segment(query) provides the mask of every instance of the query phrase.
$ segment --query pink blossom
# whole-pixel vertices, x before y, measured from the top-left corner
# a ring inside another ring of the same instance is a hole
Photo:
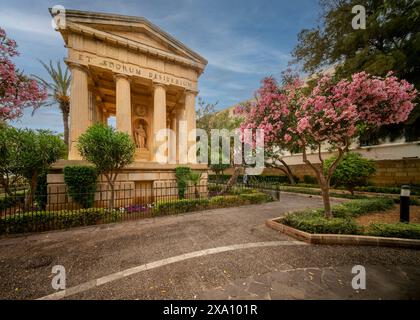
[[[45,87],[40,85],[34,80],[27,77],[18,71],[10,58],[18,55],[16,42],[6,37],[5,31],[0,27],[0,120],[11,120],[22,116],[24,108],[30,107],[34,108],[38,108],[47,97],[47,92]]]

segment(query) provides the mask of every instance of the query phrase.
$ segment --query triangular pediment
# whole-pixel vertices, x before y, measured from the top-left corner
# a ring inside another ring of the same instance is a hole
[[[146,19],[141,17],[136,17],[71,10],[66,10],[66,29],[86,35],[114,42],[134,48],[144,49],[148,48],[156,54],[164,56],[166,55],[170,58],[177,57],[184,60],[191,61],[192,64],[204,67],[208,63],[205,59],[179,41],[174,38]]]

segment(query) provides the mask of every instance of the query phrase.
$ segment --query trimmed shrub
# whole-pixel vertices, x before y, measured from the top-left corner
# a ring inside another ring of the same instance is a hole
[[[206,199],[183,199],[171,201],[162,201],[157,203],[154,209],[154,214],[157,215],[164,214],[181,213],[201,210],[207,208],[210,200]]]
[[[303,180],[303,181],[305,184],[318,185],[318,183],[316,177],[315,177],[308,175],[304,175]]]
[[[357,225],[353,220],[345,218],[336,218],[327,219],[323,214],[323,209],[317,210],[308,210],[301,212],[289,214],[282,219],[282,223],[292,227],[309,233],[331,234],[356,234],[360,233],[359,227]]]
[[[386,237],[406,238],[411,239],[420,239],[420,224],[397,223],[391,224],[380,223],[371,224],[367,229],[366,232],[367,235]]]
[[[365,192],[382,193],[396,194],[400,194],[401,188],[402,187],[390,187],[372,186],[358,186],[354,188],[354,190],[359,191]],[[412,190],[411,188],[411,195],[420,195],[420,191],[413,188]]]
[[[213,193],[217,193],[221,191],[222,190],[222,186],[221,185],[209,184],[208,187],[208,191]]]
[[[371,212],[378,211],[384,211],[390,209],[394,206],[394,200],[387,198],[368,198],[366,199],[349,201],[333,207],[333,213],[334,217],[339,217],[344,218],[355,217],[367,214]]]
[[[290,184],[289,178],[285,175],[261,175],[257,176],[248,176],[249,180],[249,183],[253,184],[258,182],[261,183],[271,183],[286,184]],[[230,179],[231,175],[218,175],[210,174],[208,177],[208,181],[211,182],[218,182],[220,183],[228,181]],[[238,182],[242,183],[243,179],[243,175],[239,175],[237,181]],[[299,178],[298,177],[294,176],[294,177],[296,184],[299,180]]]
[[[239,198],[246,203],[255,204],[267,202],[272,200],[272,198],[268,195],[264,193],[253,193],[249,194],[245,193],[239,195]]]
[[[98,176],[97,171],[94,167],[88,166],[66,166],[64,169],[64,178],[67,188],[68,193],[71,198],[83,208],[88,208],[93,206],[94,200],[94,194],[95,196],[97,178]]]
[[[175,170],[175,174],[177,182],[178,190],[178,195],[180,199],[184,199],[185,197],[185,192],[187,187],[188,179],[189,176],[192,170],[188,167],[177,167]]]
[[[238,196],[239,195],[228,195],[224,196],[217,196],[210,199],[209,202],[210,208],[222,208],[235,206],[243,204]]]
[[[344,155],[343,159],[339,162],[333,174],[331,182],[332,182],[332,185],[343,186],[353,194],[355,186],[362,186],[367,184],[369,178],[375,171],[375,165],[373,161],[368,159],[363,158],[360,154],[351,152]],[[333,157],[326,160],[324,166],[324,170],[328,169],[336,159],[336,157]]]
[[[249,194],[245,194],[221,196],[216,196],[209,199],[206,198],[202,199],[184,199],[169,201],[162,201],[157,203],[154,209],[154,215],[170,214],[177,213],[182,213],[210,209],[229,207],[248,204],[254,204],[267,202],[272,200],[271,197],[263,193],[258,192],[254,192]]]
[[[362,228],[357,225],[353,218],[365,214],[376,211],[384,211],[393,207],[394,203],[392,199],[382,198],[369,198],[371,199],[353,200],[339,205],[333,206],[332,210],[334,218],[329,219],[324,217],[323,209],[309,210],[288,214],[282,220],[283,223],[294,228],[311,233],[325,233],[348,234],[357,234],[362,233]]]
[[[15,194],[17,195],[11,196],[5,195],[4,197],[0,198],[0,211],[8,209],[18,204],[23,204],[25,199],[25,195],[24,191],[20,191]]]
[[[47,203],[47,176],[47,172],[45,171],[38,175],[37,182],[37,187],[35,192],[34,199],[36,201],[37,207],[40,210],[45,210]]]
[[[64,229],[81,226],[92,225],[100,223],[108,223],[121,221],[122,213],[115,210],[110,211],[103,209],[91,208],[89,209],[72,210],[50,211],[45,211],[27,212],[22,214],[4,217],[0,219],[0,234],[8,234],[30,232],[57,229]]]

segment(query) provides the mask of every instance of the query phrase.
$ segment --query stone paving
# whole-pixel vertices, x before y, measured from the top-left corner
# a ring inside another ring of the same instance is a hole
[[[0,238],[0,299],[36,299],[55,293],[51,286],[52,266],[61,264],[66,268],[67,289],[144,265],[152,265],[158,261],[170,261],[176,257],[209,250],[209,254],[178,260],[123,277],[103,285],[90,287],[71,295],[65,299],[234,299],[355,298],[419,298],[420,275],[417,270],[420,263],[420,251],[394,248],[326,246],[315,246],[292,243],[293,239],[268,228],[264,224],[265,220],[279,216],[289,211],[322,206],[321,199],[302,195],[283,194],[280,202],[149,219],[110,225],[96,226],[24,236]],[[367,272],[367,290],[357,293],[350,287],[351,267],[357,264],[365,265]],[[262,243],[278,241],[278,245],[259,247],[253,245],[228,251],[219,250],[222,247]]]

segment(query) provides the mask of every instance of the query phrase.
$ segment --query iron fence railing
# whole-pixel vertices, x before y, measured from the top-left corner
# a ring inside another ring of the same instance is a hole
[[[113,192],[108,184],[99,184],[95,191],[83,192],[83,188],[78,192],[73,189],[71,193],[65,185],[49,186],[46,194],[31,194],[29,189],[15,190],[11,193],[0,195],[0,234],[9,233],[34,232],[78,226],[113,222],[199,210],[216,207],[223,207],[227,204],[233,205],[236,200],[238,204],[247,203],[256,203],[249,197],[240,197],[239,195],[256,187],[241,183],[236,184],[231,192],[222,195],[220,192],[225,184],[217,183],[202,183],[195,185],[188,184],[185,188],[179,188],[175,181],[169,181],[147,186],[143,185],[129,184],[116,185]],[[251,200],[243,203],[244,199]]]

